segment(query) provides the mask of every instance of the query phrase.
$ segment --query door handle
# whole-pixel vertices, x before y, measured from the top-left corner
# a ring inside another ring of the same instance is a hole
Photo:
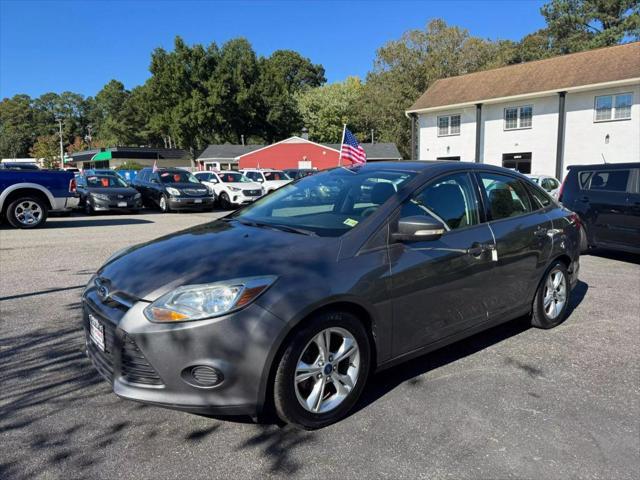
[[[471,247],[467,249],[467,253],[472,256],[477,257],[481,256],[484,251],[485,251],[485,247],[481,244],[477,243],[474,243]]]
[[[539,227],[534,231],[534,235],[537,237],[542,238],[546,236],[547,236],[548,230],[545,228]]]

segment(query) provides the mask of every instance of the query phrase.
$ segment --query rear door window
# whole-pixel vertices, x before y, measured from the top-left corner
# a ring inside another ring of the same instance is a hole
[[[616,169],[614,170],[606,170],[586,171],[580,172],[579,181],[581,189],[585,190],[600,191],[607,191],[626,192],[630,174],[630,170],[624,169]]]
[[[533,210],[525,184],[516,178],[505,175],[486,172],[480,172],[479,175],[481,185],[484,189],[488,200],[488,209],[492,220],[514,217],[529,213]]]

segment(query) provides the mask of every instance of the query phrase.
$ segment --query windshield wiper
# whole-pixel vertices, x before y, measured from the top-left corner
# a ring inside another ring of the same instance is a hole
[[[268,228],[300,234],[308,236],[318,236],[315,232],[308,230],[290,226],[286,225],[277,224],[263,223],[256,222],[252,220],[240,219],[233,219],[245,225],[252,226],[260,228]]]

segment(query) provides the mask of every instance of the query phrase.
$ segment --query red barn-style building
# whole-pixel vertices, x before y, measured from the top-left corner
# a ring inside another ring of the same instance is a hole
[[[301,137],[295,136],[270,145],[211,145],[197,158],[198,167],[205,170],[216,169],[271,168],[277,169],[308,168],[322,170],[339,166],[340,144],[320,144]],[[361,144],[366,151],[368,161],[378,161],[401,160],[402,158],[394,143],[383,143],[367,144]],[[352,163],[348,160],[342,163],[347,166]]]

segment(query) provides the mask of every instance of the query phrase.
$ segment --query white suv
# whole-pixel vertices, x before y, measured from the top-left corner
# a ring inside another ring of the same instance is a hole
[[[228,209],[255,201],[265,193],[265,189],[258,183],[253,182],[241,173],[236,171],[203,171],[194,173],[197,179],[212,189],[215,193],[220,203],[221,208]]]
[[[252,181],[260,183],[267,193],[275,190],[293,181],[286,173],[281,170],[269,169],[242,169],[241,172]]]

